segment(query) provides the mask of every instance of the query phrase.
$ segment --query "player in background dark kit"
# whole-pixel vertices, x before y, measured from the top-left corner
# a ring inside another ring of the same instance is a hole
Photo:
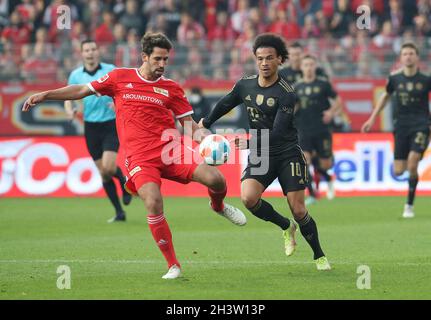
[[[292,85],[298,81],[303,77],[303,73],[301,69],[301,62],[304,55],[304,50],[302,46],[299,42],[294,42],[288,46],[289,56],[289,61],[287,66],[281,68],[279,72],[280,76],[284,78],[288,83]],[[313,200],[317,198],[318,193],[318,189],[321,175],[328,183],[330,180],[330,176],[327,171],[320,167],[320,163],[319,158],[313,155],[310,162],[313,166],[314,171],[313,178],[309,180],[312,187],[313,179],[315,184],[316,188],[313,189],[315,197],[311,197],[306,200],[310,204],[314,203]],[[317,66],[315,72],[317,77],[324,78],[329,80],[329,78],[325,71],[322,67]],[[334,120],[338,120],[344,122],[346,118],[349,118],[344,114],[342,114]]]
[[[304,152],[308,165],[310,165],[312,157],[319,159],[317,164],[328,183],[327,199],[333,199],[335,195],[334,184],[331,176],[327,172],[333,165],[332,138],[331,123],[335,115],[339,113],[342,107],[340,98],[334,90],[327,78],[316,75],[317,62],[315,57],[311,55],[307,55],[302,58],[301,68],[303,76],[299,81],[295,83],[295,89],[299,99],[299,107],[295,116],[296,123],[299,133],[300,146]],[[312,186],[311,179],[309,179],[308,188],[309,192],[309,196],[306,200],[306,205],[316,202],[316,196]]]
[[[113,177],[118,180],[122,189],[122,199],[124,205],[128,205],[131,201],[132,197],[124,188],[125,178],[121,170],[117,165],[117,155],[119,147],[119,142],[116,129],[115,118],[116,118],[112,98],[105,96],[100,98],[94,95],[83,98],[84,128],[84,132],[87,148],[102,178],[103,187],[117,214],[107,222],[125,221],[126,217],[125,213],[120,203]],[[73,70],[68,79],[68,84],[84,84],[98,79],[114,69],[115,65],[100,62],[100,53],[97,44],[92,40],[84,40],[81,44],[81,53],[83,65]],[[76,109],[72,106],[72,101],[65,101],[65,109],[69,119],[73,119],[76,113]]]
[[[289,56],[289,62],[287,66],[280,68],[279,75],[283,77],[290,85],[300,80],[303,76],[301,68],[301,63],[304,52],[302,45],[298,42],[295,42],[288,46]],[[316,75],[320,77],[324,77],[329,79],[324,69],[320,67],[316,67]]]
[[[384,108],[392,95],[396,98],[393,100],[394,106],[394,172],[397,176],[401,175],[407,170],[409,174],[408,186],[409,185],[407,201],[404,207],[403,218],[414,218],[414,213],[413,206],[418,180],[418,165],[429,143],[430,127],[431,122],[429,108],[429,93],[431,90],[431,78],[419,71],[418,67],[419,59],[419,53],[415,44],[411,43],[406,43],[401,46],[400,58],[403,68],[391,74],[388,79],[386,87],[386,91],[380,98],[370,117],[362,126],[362,132],[369,132],[375,122],[378,115]]]
[[[307,181],[307,171],[305,158],[298,144],[298,138],[297,131],[294,125],[294,111],[298,100],[294,90],[278,73],[278,67],[289,57],[284,41],[279,36],[272,34],[262,34],[256,38],[253,48],[253,52],[256,58],[259,74],[242,78],[236,83],[231,92],[221,99],[208,116],[200,121],[199,127],[209,128],[216,121],[235,107],[243,103],[247,109],[250,128],[255,130],[256,134],[249,143],[250,153],[247,166],[242,175],[241,198],[244,205],[255,216],[265,221],[269,221],[280,227],[283,231],[286,256],[290,256],[294,253],[296,245],[295,237],[296,223],[277,212],[270,203],[262,199],[262,195],[265,190],[274,180],[278,178],[292,214],[299,225],[301,232],[313,251],[316,264],[318,270],[330,270],[330,265],[321,248],[316,223],[309,214],[304,203],[304,191]],[[259,172],[263,162],[257,163],[258,157],[268,159],[269,166],[263,172]],[[236,140],[237,148],[242,145],[242,141]],[[265,141],[264,136],[268,137],[269,133],[269,146]]]

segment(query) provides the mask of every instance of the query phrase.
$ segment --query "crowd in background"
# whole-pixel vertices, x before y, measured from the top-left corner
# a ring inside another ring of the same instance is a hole
[[[29,83],[47,83],[65,80],[70,72],[80,64],[80,41],[91,38],[98,42],[104,61],[113,63],[118,66],[138,66],[141,62],[139,39],[147,31],[160,31],[168,35],[175,43],[168,75],[178,81],[191,79],[236,80],[244,74],[255,73],[255,68],[251,47],[256,35],[263,32],[274,32],[283,36],[288,43],[298,39],[309,52],[317,55],[322,65],[332,77],[384,77],[393,67],[402,43],[406,41],[414,41],[420,48],[422,61],[428,61],[431,44],[431,0],[207,0],[0,0],[0,81],[25,81]],[[356,8],[363,4],[371,8],[370,29],[358,29]],[[58,28],[58,8],[63,5],[69,6],[71,20],[70,29]],[[422,66],[427,71],[427,63]]]

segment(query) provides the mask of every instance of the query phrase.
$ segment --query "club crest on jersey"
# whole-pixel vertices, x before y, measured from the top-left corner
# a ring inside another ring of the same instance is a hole
[[[419,91],[423,89],[423,84],[419,82],[415,85],[416,90],[420,90]]]
[[[97,80],[98,83],[102,83],[106,81],[109,77],[109,75],[107,74]]]
[[[258,106],[262,105],[262,104],[264,100],[264,96],[260,94],[258,94],[256,98],[256,101],[257,105],[260,105]]]
[[[275,99],[271,97],[272,98],[268,98],[266,103],[268,103],[266,104],[270,107],[274,106],[275,102]]]
[[[169,97],[169,93],[168,90],[167,90],[160,88],[157,87],[153,87],[154,92],[161,94],[167,97]]]

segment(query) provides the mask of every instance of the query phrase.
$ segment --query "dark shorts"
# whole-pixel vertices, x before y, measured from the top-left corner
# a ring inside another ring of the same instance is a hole
[[[104,122],[84,122],[85,138],[88,150],[90,154],[94,161],[101,159],[104,151],[111,151],[118,152],[119,146],[119,142],[116,129],[116,125],[115,120],[112,120]]]
[[[241,177],[241,181],[248,179],[254,179],[261,183],[266,189],[277,177],[282,188],[284,196],[289,192],[304,190],[308,182],[308,179],[306,167],[306,161],[304,156],[298,147],[298,151],[291,154],[287,157],[279,158],[281,157],[269,157],[268,166],[268,170],[261,169],[261,163],[254,164],[249,157],[248,164]]]
[[[409,152],[412,151],[422,154],[426,151],[429,143],[429,129],[418,130],[407,132],[404,130],[396,130],[394,133],[394,160],[407,160]]]
[[[333,158],[332,147],[332,132],[324,132],[317,134],[299,134],[299,143],[303,151],[311,153],[315,152],[319,158]]]

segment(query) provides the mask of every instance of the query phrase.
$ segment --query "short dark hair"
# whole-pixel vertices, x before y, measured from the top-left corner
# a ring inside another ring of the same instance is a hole
[[[266,47],[270,47],[275,49],[277,53],[278,56],[281,56],[282,60],[282,64],[283,63],[288,59],[288,51],[286,47],[286,45],[283,39],[279,36],[275,34],[271,33],[265,33],[256,37],[253,47],[253,52],[255,56],[258,48]]]
[[[290,46],[287,47],[292,48],[298,48],[303,49],[303,46],[299,43],[301,42],[296,41],[294,42],[288,45]]]
[[[316,63],[317,61],[317,60],[316,56],[315,56],[311,54],[307,54],[303,56],[302,59],[303,60],[307,59],[311,59],[315,61]]]
[[[81,52],[82,50],[84,45],[88,43],[95,43],[97,47],[97,42],[96,44],[95,40],[91,39],[86,39],[82,41],[81,42],[80,46],[81,48]]]
[[[408,42],[404,43],[401,47],[400,54],[401,52],[404,48],[409,48],[414,49],[417,55],[419,55],[419,50],[417,46],[412,42]]]
[[[172,44],[168,38],[167,37],[167,36],[162,33],[156,33],[148,32],[146,33],[145,33],[141,40],[142,50],[142,52],[148,55],[151,55],[155,47],[166,49],[169,51],[172,49]]]

